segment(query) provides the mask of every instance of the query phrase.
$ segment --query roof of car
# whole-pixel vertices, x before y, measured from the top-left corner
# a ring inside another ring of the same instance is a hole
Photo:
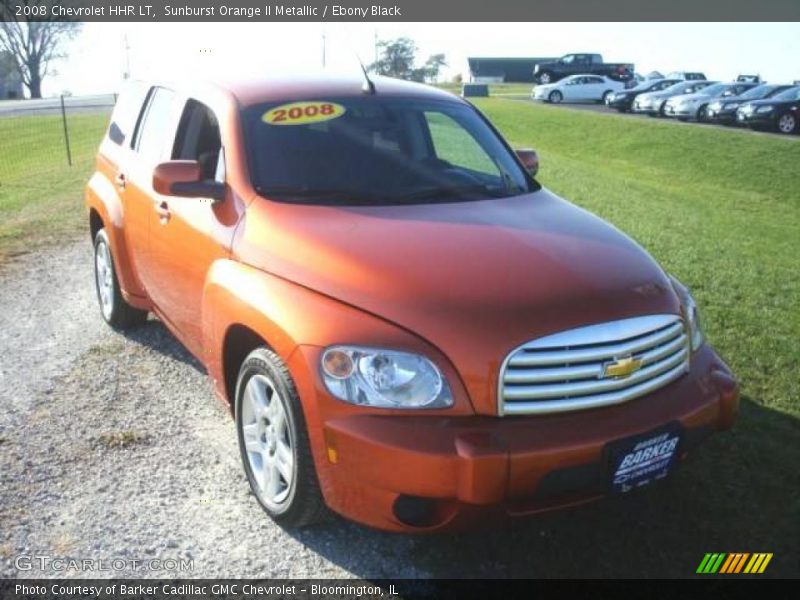
[[[263,76],[226,80],[216,80],[212,84],[233,94],[242,106],[248,106],[268,102],[338,97],[360,96],[365,94],[365,78],[361,76],[338,76],[322,75],[318,76],[276,75]],[[371,76],[377,95],[385,95],[420,98],[453,100],[457,98],[454,94],[427,85],[392,78]]]

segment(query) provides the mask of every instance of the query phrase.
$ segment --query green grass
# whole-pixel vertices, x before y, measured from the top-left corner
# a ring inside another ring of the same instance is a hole
[[[494,83],[489,85],[490,96],[505,96],[507,95],[518,96],[516,95],[529,97],[534,84],[533,83]],[[448,83],[437,84],[436,87],[449,91],[456,94],[460,94],[462,89],[463,84]]]
[[[800,168],[800,141],[730,130],[637,120],[615,115],[604,115],[491,98],[477,103],[515,147],[530,146],[540,151],[540,181],[555,192],[605,218],[640,242],[661,264],[691,288],[702,309],[707,335],[743,380],[745,393],[766,406],[800,415],[800,343]]]
[[[85,227],[85,217],[82,205],[83,188],[91,172],[94,156],[108,121],[107,114],[79,113],[68,116],[73,166],[68,166],[65,148],[63,124],[60,115],[47,115],[0,118],[0,246],[0,264],[10,256],[35,249],[47,244],[57,243],[74,235]]]

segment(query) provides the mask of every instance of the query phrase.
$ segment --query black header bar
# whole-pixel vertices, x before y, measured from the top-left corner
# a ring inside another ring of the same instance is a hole
[[[665,0],[388,0],[361,1],[357,0],[340,0],[333,2],[254,0],[2,0],[1,20],[54,20],[132,22],[282,22],[295,21],[368,22],[519,22],[573,21],[578,22],[697,21],[743,22],[800,21],[800,0]]]

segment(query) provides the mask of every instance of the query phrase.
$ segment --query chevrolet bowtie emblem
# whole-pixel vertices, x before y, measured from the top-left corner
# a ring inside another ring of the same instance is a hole
[[[627,377],[641,368],[642,360],[631,357],[627,357],[605,364],[602,377],[604,378],[617,377]]]

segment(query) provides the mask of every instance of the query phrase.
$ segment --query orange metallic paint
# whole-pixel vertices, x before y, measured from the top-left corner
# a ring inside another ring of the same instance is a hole
[[[230,404],[224,374],[239,365],[224,365],[223,343],[231,327],[244,326],[257,333],[286,362],[301,399],[323,494],[331,509],[365,524],[394,531],[417,531],[394,517],[392,506],[400,494],[436,499],[436,513],[429,531],[461,527],[486,516],[527,514],[591,500],[599,494],[586,492],[543,501],[532,494],[553,469],[599,463],[605,443],[677,420],[687,429],[730,428],[739,402],[734,378],[708,345],[693,357],[689,375],[650,395],[618,406],[569,414],[497,418],[497,386],[500,364],[509,351],[525,341],[577,326],[645,314],[680,313],[679,302],[665,274],[637,244],[606,223],[545,190],[519,197],[466,203],[388,207],[344,207],[293,205],[258,197],[250,182],[239,114],[240,107],[259,102],[309,100],[362,94],[360,80],[278,80],[244,84],[179,86],[176,115],[186,98],[195,98],[213,110],[219,122],[226,165],[226,198],[220,202],[160,194],[153,189],[153,164],[138,164],[132,149],[104,140],[86,194],[86,206],[98,213],[107,227],[124,296],[139,307],[152,309],[207,368],[220,398]],[[425,354],[443,371],[452,389],[456,405],[445,410],[396,411],[359,407],[336,400],[326,391],[319,375],[319,359],[325,346],[343,343],[389,347]],[[378,94],[425,95],[452,102],[464,102],[443,92],[409,84],[381,82]],[[115,183],[125,174],[125,189]]]

